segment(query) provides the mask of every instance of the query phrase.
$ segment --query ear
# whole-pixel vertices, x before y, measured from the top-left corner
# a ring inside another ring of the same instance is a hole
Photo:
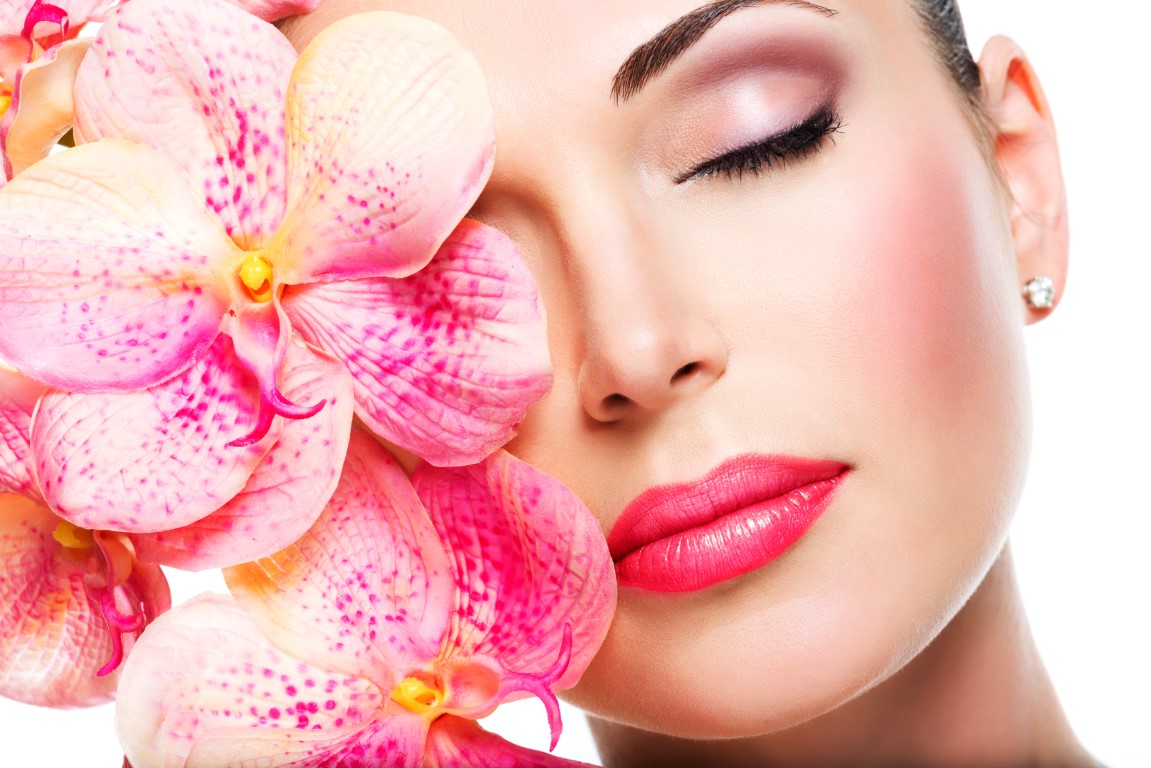
[[[1068,229],[1065,191],[1052,115],[1036,75],[1021,48],[1009,38],[996,35],[987,42],[979,61],[984,109],[990,119],[993,152],[1012,199],[1012,227],[1021,296],[1023,285],[1035,276],[1048,276],[1054,281],[1056,304],[1062,298],[1066,282],[1068,254]],[[1027,305],[1027,323],[1035,322],[1049,314],[1051,309],[1036,310]]]

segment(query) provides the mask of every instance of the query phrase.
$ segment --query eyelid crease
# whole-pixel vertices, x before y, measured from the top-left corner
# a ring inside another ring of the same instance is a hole
[[[820,149],[824,138],[840,131],[844,122],[831,104],[825,103],[808,116],[788,129],[751,144],[731,150],[697,165],[672,180],[677,185],[696,179],[726,173],[729,179],[737,175],[741,178],[744,172],[759,174],[765,168],[770,171],[775,164],[804,158]]]

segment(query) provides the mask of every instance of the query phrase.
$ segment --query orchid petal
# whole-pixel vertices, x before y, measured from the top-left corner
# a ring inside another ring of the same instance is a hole
[[[189,570],[224,567],[270,555],[294,542],[313,524],[336,487],[347,449],[352,419],[352,380],[341,364],[297,341],[289,347],[285,363],[285,393],[291,397],[309,400],[324,397],[328,405],[315,417],[304,420],[284,420],[281,435],[253,472],[241,492],[219,510],[198,521],[172,531],[133,535],[139,559]]]
[[[388,702],[386,708],[367,726],[357,731],[321,731],[277,729],[228,729],[206,734],[197,741],[184,768],[343,768],[423,768],[423,747],[428,729],[427,722]]]
[[[10,107],[0,122],[0,149],[3,150],[8,178],[47,156],[54,145],[73,126],[73,89],[77,70],[90,44],[90,40],[71,40],[49,50],[42,57],[27,65],[18,73]],[[32,105],[30,109],[21,109],[24,101]]]
[[[291,16],[310,12],[320,5],[321,0],[228,0],[233,4],[247,12],[267,21],[272,22]]]
[[[292,75],[287,101],[288,213],[274,245],[287,284],[381,276],[397,277],[410,274],[425,265],[472,205],[490,174],[494,147],[492,113],[482,75],[473,57],[442,27],[421,18],[385,12],[374,12],[345,17],[326,28],[305,48]]]
[[[109,11],[125,0],[56,0],[57,4],[68,10],[72,34],[76,32],[84,22],[102,22]]]
[[[0,34],[17,34],[22,30],[27,14],[35,0],[0,0]]]
[[[0,494],[0,695],[31,704],[55,707],[89,706],[111,700],[116,684],[115,676],[97,677],[96,673],[112,654],[111,639],[101,616],[85,592],[85,559],[73,559],[52,536],[60,520],[43,507],[20,495]]]
[[[357,413],[375,433],[439,466],[475,463],[509,440],[528,407],[549,390],[551,376],[543,314],[532,277],[511,242],[495,229],[465,219],[426,268],[405,279],[373,279],[309,285],[285,290],[284,308],[303,337],[343,358],[356,380]]]
[[[0,312],[0,356],[30,377],[64,391],[132,391],[158,383],[188,368],[212,343],[227,305],[212,288],[211,266],[220,259],[234,259],[233,247],[166,159],[150,148],[118,140],[73,148],[37,163],[0,189]]]
[[[436,532],[398,463],[364,433],[356,430],[352,436],[340,483],[330,502],[310,531],[293,545],[268,558],[225,570],[225,577],[233,594],[280,649],[331,669],[371,679],[388,692],[409,670],[422,668],[435,657],[445,631],[452,598],[449,565]]]
[[[588,764],[524,748],[487,731],[474,721],[452,716],[446,716],[437,720],[430,729],[426,745],[425,768],[459,768],[463,766],[483,766],[487,768],[596,768]]]
[[[36,501],[40,500],[40,492],[33,476],[33,462],[30,443],[30,423],[38,400],[45,391],[44,387],[0,365],[0,493],[6,489],[22,494]]]
[[[279,434],[278,426],[262,441],[244,449],[227,445],[230,437],[247,433],[254,423],[258,394],[254,378],[239,366],[228,337],[221,334],[208,353],[185,372],[155,387],[137,392],[105,394],[71,394],[52,392],[45,396],[32,427],[32,442],[37,458],[37,476],[51,508],[71,522],[86,528],[144,533],[179,528],[213,513],[240,492]]]
[[[616,603],[613,565],[599,524],[572,492],[557,481],[501,450],[477,466],[449,469],[420,465],[411,479],[445,543],[454,567],[457,601],[440,659],[486,655],[511,674],[549,676],[562,653],[566,626],[571,626],[573,651],[567,668],[551,686],[558,691],[575,684],[604,639]]]
[[[19,33],[10,33],[8,34],[0,34],[0,82],[13,83],[18,76],[19,69],[29,61],[33,53],[33,45]],[[19,23],[11,26],[4,24],[0,30],[6,30],[19,29],[23,24],[23,16],[21,16]],[[0,5],[0,14],[4,8]]]
[[[117,698],[116,719],[119,738],[129,761],[136,766],[182,766],[199,737],[218,731],[229,732],[240,730],[251,738],[261,728],[342,734],[368,724],[387,699],[369,682],[332,673],[282,653],[269,643],[249,616],[229,598],[215,595],[202,595],[160,616],[140,638],[123,668]]]
[[[124,5],[105,23],[79,72],[76,91],[76,133],[78,141],[89,142],[104,138],[123,138],[155,147],[181,168],[181,175],[197,193],[200,205],[215,212],[227,233],[242,250],[264,246],[282,218],[285,204],[284,104],[287,82],[297,54],[276,28],[221,0],[134,0]]]

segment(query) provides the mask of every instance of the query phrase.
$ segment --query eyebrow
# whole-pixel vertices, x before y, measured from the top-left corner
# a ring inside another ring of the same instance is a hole
[[[838,11],[804,0],[715,0],[670,23],[648,41],[635,48],[621,66],[613,78],[611,96],[618,103],[626,100],[641,90],[647,82],[664,71],[673,61],[684,53],[721,19],[743,8],[768,4],[798,7],[813,11],[827,17],[837,16]]]

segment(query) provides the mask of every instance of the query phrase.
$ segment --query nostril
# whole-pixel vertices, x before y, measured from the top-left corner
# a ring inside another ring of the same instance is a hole
[[[610,409],[614,409],[619,408],[627,404],[630,400],[625,396],[618,393],[614,393],[604,397],[604,405]]]
[[[671,381],[673,384],[678,381],[693,374],[698,368],[700,364],[693,362],[680,367],[672,376]]]

